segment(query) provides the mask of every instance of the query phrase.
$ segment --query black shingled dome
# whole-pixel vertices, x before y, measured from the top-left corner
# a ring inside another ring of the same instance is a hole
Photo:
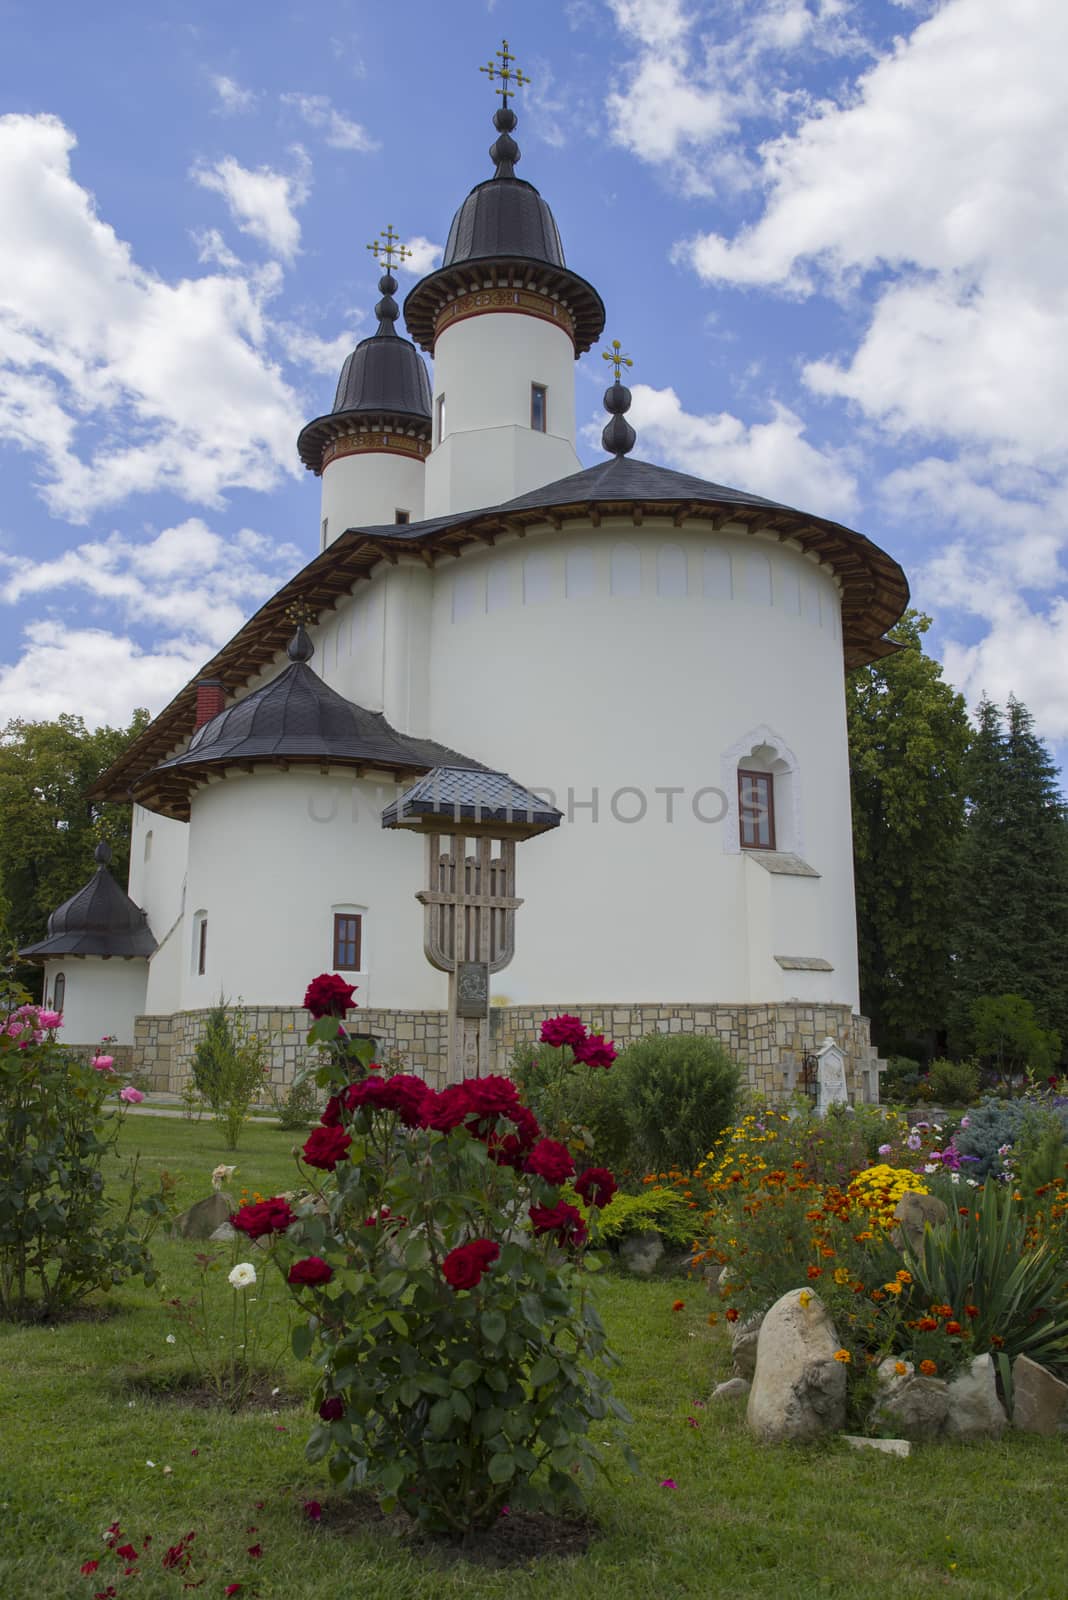
[[[398,336],[394,326],[400,310],[393,296],[398,283],[388,272],[378,281],[383,297],[374,310],[380,321],[375,334],[360,342],[343,363],[332,411],[306,425],[298,438],[298,451],[305,466],[316,472],[321,471],[324,445],[346,429],[346,423],[369,425],[376,430],[396,431],[398,427],[429,440],[431,424],[431,387],[425,364],[414,344]]]
[[[108,867],[111,857],[110,847],[103,843],[96,848],[97,871],[88,883],[50,915],[46,939],[19,951],[24,958],[39,960],[52,956],[90,956],[120,958],[148,958],[156,950],[156,941],[147,922],[147,916],[117,884]]]
[[[165,814],[187,815],[186,807],[171,796],[169,779],[179,778],[185,791],[199,785],[201,767],[292,762],[368,767],[414,774],[445,766],[482,770],[481,764],[432,740],[413,738],[394,729],[381,712],[370,712],[334,692],[307,664],[313,649],[306,631],[300,626],[289,647],[291,663],[267,684],[252,692],[194,732],[187,750],[142,777],[135,791],[144,804]],[[155,796],[164,789],[173,805],[155,803]]]
[[[562,268],[566,266],[562,242],[550,207],[534,186],[522,179],[496,177],[476,185],[454,216],[445,249],[442,266],[447,268],[461,262],[496,257],[526,257]]]

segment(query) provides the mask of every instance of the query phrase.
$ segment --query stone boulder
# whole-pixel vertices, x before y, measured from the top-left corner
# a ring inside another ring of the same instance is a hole
[[[873,1409],[872,1418],[877,1425],[893,1429],[896,1435],[918,1443],[936,1439],[942,1434],[949,1410],[949,1385],[942,1379],[910,1374],[883,1379],[881,1373],[881,1392]]]
[[[950,1381],[948,1391],[948,1409],[945,1426],[945,1437],[958,1442],[1000,1437],[1009,1420],[998,1395],[996,1375],[993,1359],[989,1353],[984,1353],[973,1360],[966,1369]]]
[[[749,1394],[752,1385],[744,1378],[735,1376],[717,1385],[712,1394],[712,1400],[732,1400],[741,1398]]]
[[[820,1298],[808,1290],[791,1290],[780,1298],[765,1316],[759,1332],[755,1374],[748,1402],[747,1419],[752,1432],[764,1442],[803,1441],[840,1431],[846,1418],[846,1366],[834,1359],[840,1342],[828,1313]]]
[[[734,1375],[752,1383],[756,1367],[758,1340],[763,1317],[757,1316],[734,1324],[732,1331],[732,1354]]]
[[[664,1253],[664,1244],[658,1232],[651,1231],[626,1235],[620,1243],[618,1254],[619,1260],[626,1270],[637,1276],[648,1277],[652,1275]]]
[[[949,1214],[946,1204],[936,1196],[919,1194],[909,1191],[902,1195],[894,1211],[895,1226],[890,1237],[896,1249],[902,1250],[907,1246],[915,1256],[922,1256],[924,1234],[927,1225],[937,1227],[947,1222]]]
[[[1054,1436],[1062,1432],[1068,1432],[1068,1386],[1045,1368],[1024,1355],[1018,1355],[1013,1364],[1013,1426],[1019,1430],[1046,1436]]]
[[[235,1208],[233,1200],[224,1191],[217,1191],[195,1203],[175,1219],[171,1232],[177,1237],[193,1240],[209,1240],[217,1229],[229,1221],[230,1215]]]

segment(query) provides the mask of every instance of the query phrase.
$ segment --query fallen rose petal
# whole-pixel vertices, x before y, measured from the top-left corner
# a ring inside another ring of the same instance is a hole
[[[305,1516],[310,1520],[317,1522],[321,1520],[322,1514],[322,1508],[320,1502],[313,1500],[308,1500],[303,1503],[303,1508]]]
[[[672,1478],[667,1478],[660,1480],[659,1487],[675,1490],[677,1488],[677,1483]]]

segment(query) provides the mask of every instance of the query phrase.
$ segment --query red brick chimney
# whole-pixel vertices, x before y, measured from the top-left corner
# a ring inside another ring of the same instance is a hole
[[[214,679],[203,679],[198,682],[194,732],[211,720],[225,708],[226,691],[220,680]]]

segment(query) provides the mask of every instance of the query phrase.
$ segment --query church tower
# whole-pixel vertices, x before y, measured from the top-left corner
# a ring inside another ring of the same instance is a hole
[[[425,364],[414,345],[396,334],[399,306],[393,297],[399,285],[391,270],[409,255],[389,225],[384,235],[369,246],[383,270],[378,287],[383,297],[375,308],[378,330],[358,345],[343,364],[332,412],[308,423],[298,437],[298,451],[306,467],[321,477],[320,548],[324,549],[350,526],[417,523],[424,515],[424,461],[430,450],[431,390]]]
[[[581,470],[576,450],[574,362],[602,334],[605,310],[596,289],[566,266],[561,240],[550,207],[532,185],[514,175],[521,151],[512,135],[518,120],[508,101],[528,79],[514,65],[506,41],[495,62],[480,70],[501,81],[502,104],[493,117],[498,136],[490,150],[495,175],[474,187],[452,220],[441,268],[424,278],[405,298],[405,321],[416,342],[434,357],[433,448],[426,465],[425,516],[434,517],[499,503]]]

